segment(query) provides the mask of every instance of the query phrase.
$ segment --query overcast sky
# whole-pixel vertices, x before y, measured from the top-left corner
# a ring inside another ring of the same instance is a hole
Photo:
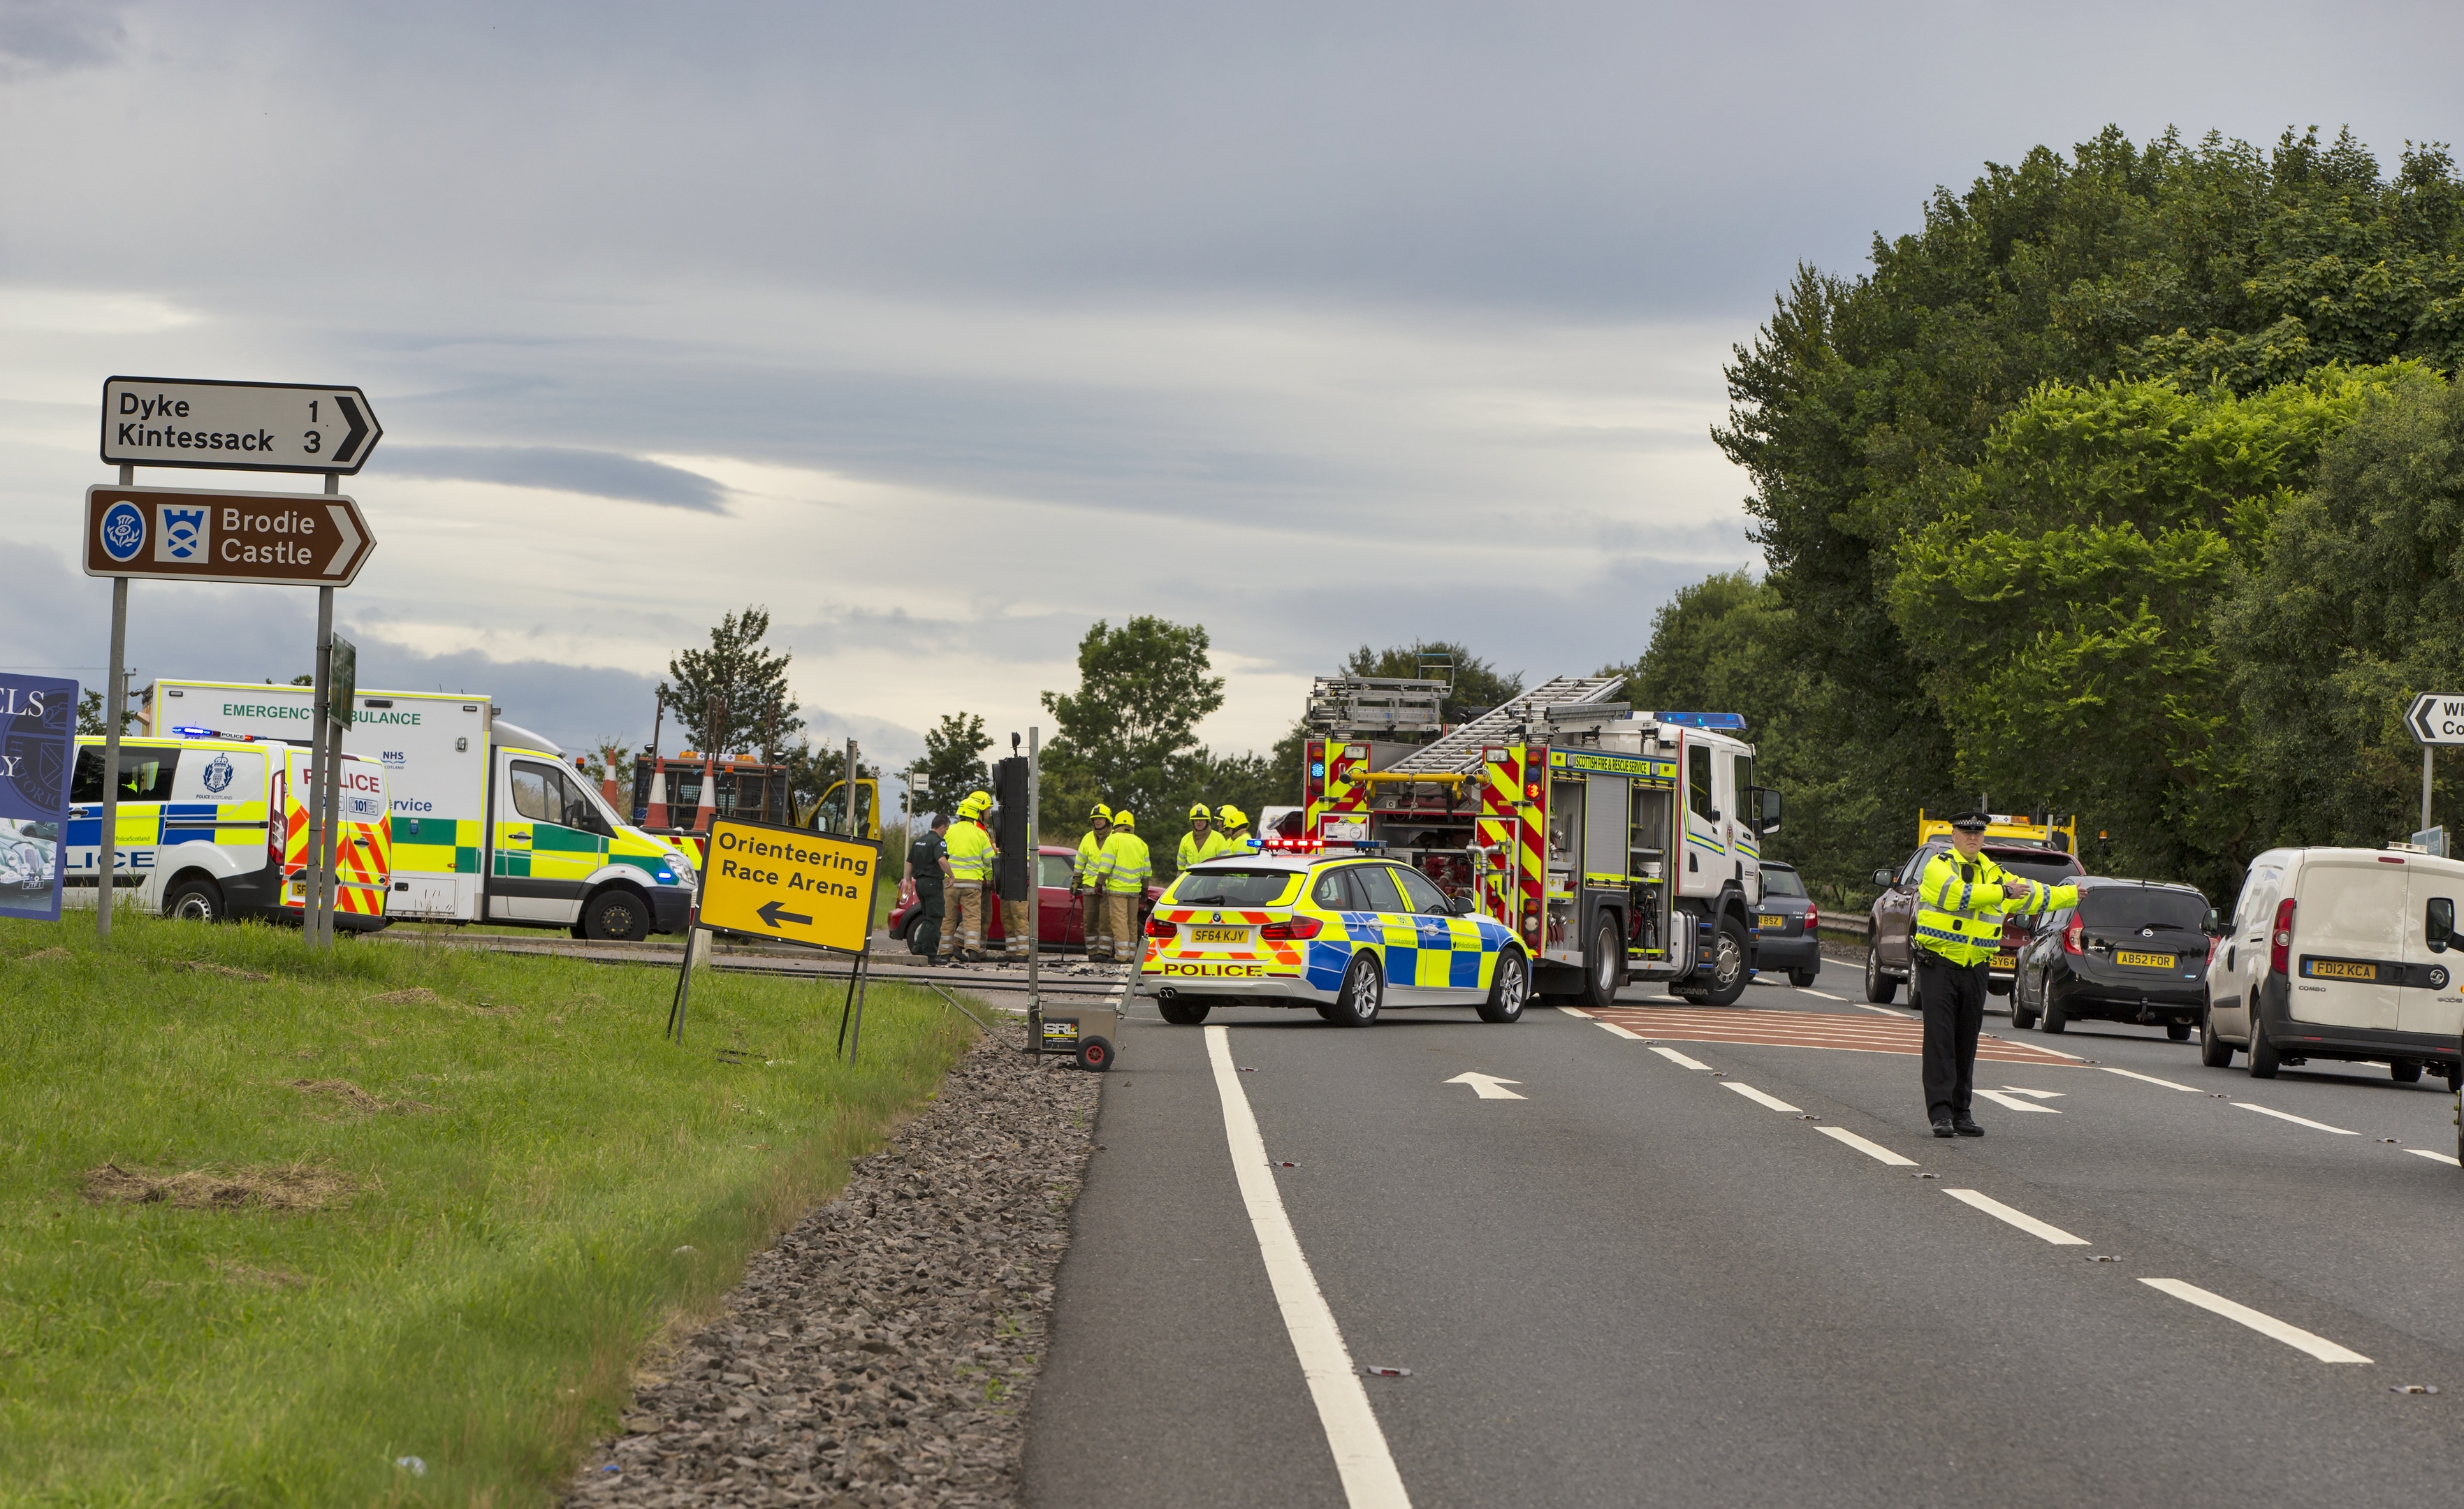
[[[2139,140],[2171,125],[2269,142],[2286,125],[2350,126],[2391,164],[2407,140],[2456,140],[2464,8],[2449,5],[56,5],[0,0],[0,665],[102,679],[109,591],[72,565],[81,489],[113,476],[94,453],[100,385],[109,374],[352,383],[368,389],[387,433],[354,492],[381,542],[338,616],[362,644],[363,686],[491,691],[509,717],[569,743],[649,736],[655,675],[727,609],[766,603],[815,730],[898,764],[939,712],[975,711],[1000,733],[1041,721],[1036,693],[1074,686],[1073,645],[1093,618],[1153,613],[1207,626],[1230,696],[1203,732],[1220,749],[1263,748],[1351,645],[1457,637],[1535,681],[1639,653],[1654,608],[1684,581],[1755,560],[1739,503],[1747,486],[1707,439],[1726,410],[1721,365],[1800,260],[1855,272],[1874,236],[1913,229],[1932,188],[2117,122]],[[310,665],[313,593],[135,584],[130,648],[141,674],[285,679]],[[244,476],[140,471],[139,481],[251,487]]]

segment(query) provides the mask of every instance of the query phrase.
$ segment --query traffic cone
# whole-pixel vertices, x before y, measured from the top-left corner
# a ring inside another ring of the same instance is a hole
[[[706,757],[705,769],[692,828],[694,833],[708,834],[715,816],[716,756],[713,754]]]
[[[644,820],[644,826],[654,829],[669,827],[667,789],[663,759],[653,771]]]

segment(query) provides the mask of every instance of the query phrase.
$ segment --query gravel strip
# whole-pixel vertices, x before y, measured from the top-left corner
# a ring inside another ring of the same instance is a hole
[[[1026,1398],[1041,1364],[1053,1284],[1091,1142],[1100,1079],[1053,1055],[1039,1059],[980,1039],[888,1150],[856,1161],[846,1191],[753,1260],[725,1318],[681,1343],[665,1376],[639,1387],[624,1436],[594,1449],[564,1502],[573,1506],[742,1504],[1005,1505],[1015,1502]]]

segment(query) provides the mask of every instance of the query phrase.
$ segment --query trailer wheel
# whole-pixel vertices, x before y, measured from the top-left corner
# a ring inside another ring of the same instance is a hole
[[[647,905],[636,893],[621,885],[602,891],[584,905],[582,929],[586,938],[595,941],[638,941],[649,936],[649,916]]]
[[[1713,954],[1705,998],[1707,1004],[1724,1007],[1734,1004],[1742,995],[1748,983],[1747,954],[1748,941],[1744,928],[1733,914],[1725,914],[1720,920],[1714,934]]]
[[[1489,996],[1478,1009],[1483,1020],[1505,1025],[1519,1020],[1529,997],[1529,968],[1519,951],[1508,949],[1499,953]]]

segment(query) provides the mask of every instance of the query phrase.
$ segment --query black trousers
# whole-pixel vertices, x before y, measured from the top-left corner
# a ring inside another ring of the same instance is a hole
[[[1988,966],[1984,961],[1966,967],[1953,965],[1930,950],[1911,946],[1916,962],[1912,976],[1924,1024],[1923,1081],[1930,1121],[1969,1114],[1971,1105],[1973,1072],[1987,993]]]
[[[917,894],[920,915],[911,928],[910,951],[931,958],[937,954],[940,936],[945,917],[945,899],[943,887],[937,885],[928,888],[918,885]]]

